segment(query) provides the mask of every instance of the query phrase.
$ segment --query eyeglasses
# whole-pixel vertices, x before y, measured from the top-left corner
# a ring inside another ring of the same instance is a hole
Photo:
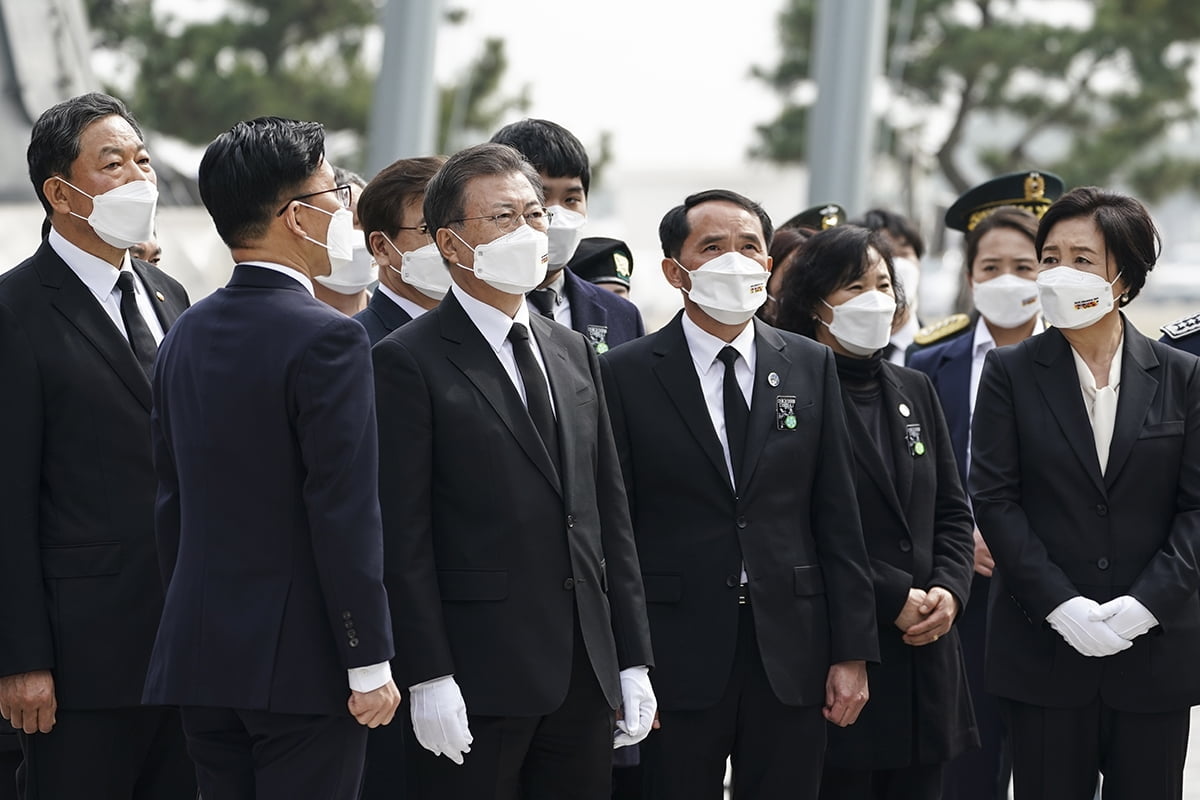
[[[416,231],[423,235],[429,235],[429,227],[423,223],[416,226],[397,226],[396,231]]]
[[[520,214],[506,212],[501,214],[480,216],[451,220],[446,224],[452,224],[475,220],[489,220],[493,222],[501,233],[508,233],[520,226],[522,220],[533,228],[544,231],[548,228],[553,217],[553,213],[544,208],[540,208]]]
[[[352,200],[351,187],[349,184],[343,184],[331,188],[300,195],[292,198],[277,212],[277,216],[281,216],[293,202],[300,201],[323,194],[333,192],[337,192],[337,199],[343,209],[350,209]]]

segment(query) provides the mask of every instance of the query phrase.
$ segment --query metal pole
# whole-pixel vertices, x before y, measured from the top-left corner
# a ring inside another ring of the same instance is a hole
[[[875,79],[882,71],[887,13],[887,0],[820,0],[814,32],[814,77],[818,87],[818,95],[810,116],[807,145],[809,172],[809,205],[825,202],[839,202],[853,216],[865,211],[867,181],[870,177],[875,128],[872,111],[872,98]]]
[[[434,155],[436,120],[434,62],[441,0],[388,0],[383,17],[384,46],[381,67],[376,80],[369,132],[366,165],[368,179],[396,159]]]

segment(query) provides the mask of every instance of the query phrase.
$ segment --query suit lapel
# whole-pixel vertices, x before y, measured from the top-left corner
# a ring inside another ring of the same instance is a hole
[[[1070,345],[1058,329],[1050,329],[1036,339],[1035,368],[1035,380],[1065,439],[1097,489],[1105,491],[1094,442],[1094,437],[1082,396]],[[1118,409],[1118,422],[1120,418],[1120,403]]]
[[[1104,479],[1106,486],[1111,487],[1120,473],[1135,441],[1143,429],[1146,417],[1158,387],[1158,381],[1150,371],[1157,369],[1159,363],[1148,340],[1129,325],[1124,326],[1125,339],[1116,417]]]
[[[898,518],[904,520],[904,514],[890,473],[886,467],[878,447],[874,445],[875,433],[867,428],[854,403],[843,388],[842,396],[852,441],[856,444],[852,447],[855,459],[861,469],[873,482],[889,507]],[[891,420],[885,420],[887,427],[891,431]],[[881,402],[887,403],[887,397],[884,393]]]
[[[380,291],[376,290],[369,302],[368,307],[379,319],[385,329],[389,332],[393,331],[411,321],[411,316],[390,298]]]
[[[472,383],[508,428],[521,447],[555,489],[561,494],[561,487],[557,474],[539,435],[515,387],[492,349],[450,292],[437,308],[443,339],[455,345],[448,349],[447,357]],[[550,362],[544,352],[543,359]]]
[[[92,293],[47,243],[43,243],[38,254],[38,270],[43,286],[56,291],[51,303],[84,337],[88,339],[136,398],[149,411],[152,403],[150,381],[137,361],[129,344],[116,328],[113,322]]]
[[[659,357],[652,369],[699,445],[721,477],[723,482],[733,490],[721,445],[714,428],[707,408],[691,354],[684,336],[681,322],[682,310],[662,331],[656,339],[654,354]]]
[[[916,413],[917,407],[905,391],[893,369],[893,365],[885,362],[881,370],[881,384],[883,392],[883,410],[885,422],[891,438],[895,473],[894,494],[900,509],[907,508],[913,481],[913,456],[908,452],[907,425],[922,425],[921,438],[933,432],[924,430],[923,422]],[[907,416],[901,408],[909,410]]]
[[[970,428],[970,392],[974,334],[964,334],[951,345],[947,347],[938,369],[938,385],[947,390],[939,393],[942,398],[951,398],[950,402],[944,402],[943,411],[955,450],[955,456],[965,483],[967,447]]]
[[[569,268],[565,268],[565,281],[564,290],[570,305],[572,328],[588,337],[588,325],[594,325],[607,326],[607,310],[597,302],[583,288],[584,280],[573,274]]]
[[[578,428],[578,403],[575,376],[565,345],[554,335],[554,327],[563,328],[543,317],[530,315],[531,331],[541,353],[545,366],[554,406],[559,443],[559,464],[563,474],[558,475],[560,486],[570,485],[568,471],[575,462],[576,437],[570,434]],[[548,459],[549,464],[553,470],[553,459]]]
[[[787,386],[791,363],[784,351],[784,341],[774,329],[755,319],[755,356],[756,360],[745,450],[743,463],[736,472],[739,477],[738,494],[744,494],[754,476],[761,453],[770,432],[776,428],[776,399],[779,386]],[[771,375],[776,375],[775,381],[769,380]]]
[[[149,291],[150,301],[164,333],[168,331],[185,308],[177,303],[170,290],[171,288],[162,278],[162,274],[155,270],[147,269],[139,260],[131,259],[132,268],[142,281]]]

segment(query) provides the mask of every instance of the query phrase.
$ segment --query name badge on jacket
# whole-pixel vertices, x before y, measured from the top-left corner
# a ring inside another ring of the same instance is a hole
[[[587,338],[598,355],[602,355],[609,350],[609,346],[606,342],[608,329],[606,325],[594,325],[590,324],[586,326],[587,330]]]
[[[926,451],[926,446],[922,439],[921,424],[907,424],[905,439],[910,455],[915,458],[924,455]]]
[[[776,396],[776,414],[777,430],[795,430],[797,426],[797,419],[795,415],[796,396]]]

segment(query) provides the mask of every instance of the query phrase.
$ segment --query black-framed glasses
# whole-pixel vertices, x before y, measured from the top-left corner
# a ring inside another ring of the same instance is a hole
[[[509,212],[493,215],[487,215],[451,220],[446,224],[452,224],[475,220],[489,220],[493,222],[501,233],[508,233],[516,229],[523,221],[536,229],[544,231],[548,228],[553,217],[553,213],[543,207],[520,214]]]
[[[302,201],[308,198],[314,197],[325,193],[336,192],[337,199],[343,209],[350,209],[352,200],[351,187],[349,184],[342,184],[331,188],[300,195],[292,198],[277,212],[277,216],[281,216],[293,202]]]
[[[397,226],[396,231],[416,231],[423,235],[429,235],[429,226],[423,223],[416,226]]]

